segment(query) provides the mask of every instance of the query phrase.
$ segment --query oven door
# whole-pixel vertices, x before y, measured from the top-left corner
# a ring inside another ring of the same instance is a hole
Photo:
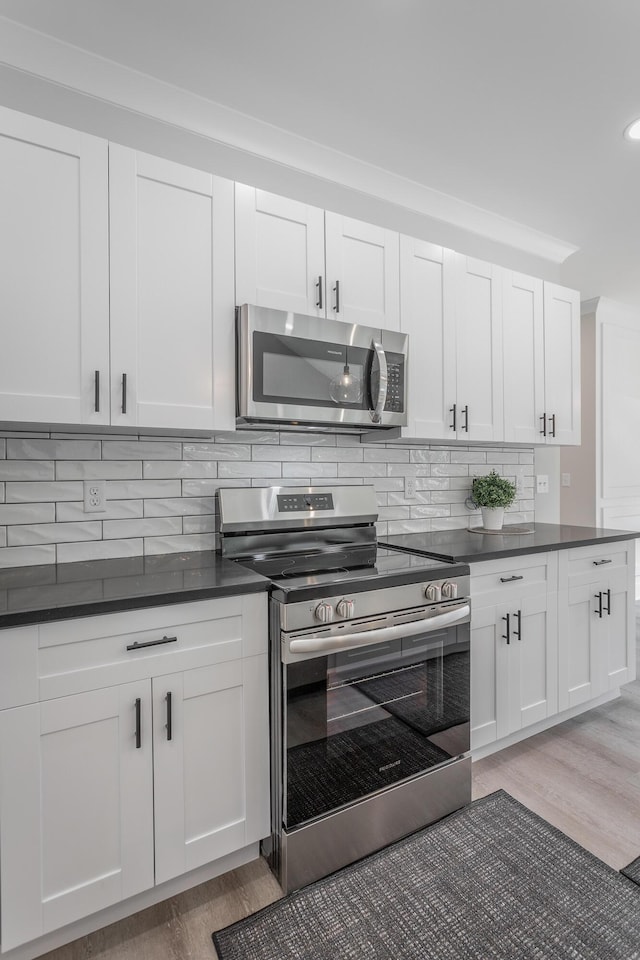
[[[369,643],[360,638],[350,648],[348,635],[341,639],[348,648],[325,653],[307,649],[314,638],[283,635],[282,642],[288,651],[283,664],[283,817],[285,829],[292,829],[457,758],[470,749],[470,681],[469,604],[459,604],[440,615],[353,634],[358,639],[369,633]],[[338,644],[341,638],[319,635],[315,640]],[[304,642],[308,652],[291,652],[296,642]],[[388,637],[376,643],[375,636]]]
[[[238,412],[243,419],[256,420],[341,424],[366,427],[406,425],[405,357],[402,348],[406,343],[406,336],[356,325],[245,305],[240,310],[238,320],[239,387]]]

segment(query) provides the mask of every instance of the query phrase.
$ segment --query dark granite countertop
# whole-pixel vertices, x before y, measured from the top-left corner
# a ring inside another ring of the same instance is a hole
[[[265,591],[270,581],[240,565],[224,559],[213,551],[187,553],[12,568],[0,570],[0,628],[87,616],[161,605]]]
[[[450,561],[469,563],[515,556],[639,538],[640,533],[631,531],[560,524],[532,523],[525,525],[532,528],[532,533],[519,535],[505,534],[478,534],[465,529],[458,529],[426,533],[405,534],[381,538],[381,544]]]

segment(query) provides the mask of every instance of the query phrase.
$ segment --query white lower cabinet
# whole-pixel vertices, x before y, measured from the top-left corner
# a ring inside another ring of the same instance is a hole
[[[539,554],[518,559],[517,573],[512,565],[499,566],[505,561],[492,561],[472,565],[472,707],[472,748],[483,747],[557,713],[558,698],[557,663],[557,595],[553,588],[557,559],[551,554]]]
[[[0,710],[0,847],[1,947],[3,953],[258,841],[269,832],[268,680],[266,646],[266,596],[254,595],[131,612],[132,632],[120,636],[116,631],[128,616],[121,613],[30,628],[23,638],[25,645],[37,646],[37,657],[25,653],[24,664],[37,662],[40,690],[64,689],[65,675],[72,690],[129,672],[138,679]],[[64,675],[51,672],[68,658],[70,648],[79,669]],[[127,650],[134,642],[152,644]],[[177,639],[162,642],[168,632]],[[0,666],[4,638],[0,633]]]
[[[559,709],[566,709],[589,701],[635,679],[635,620],[634,616],[635,560],[635,541],[565,551],[560,558],[559,577],[560,598],[559,619],[561,642],[559,649]]]
[[[569,710],[577,712],[635,678],[635,612],[634,607],[635,541],[629,540],[471,564],[471,589],[472,749],[481,750],[497,743],[499,748],[519,738],[518,732],[536,724],[541,727],[566,718]]]

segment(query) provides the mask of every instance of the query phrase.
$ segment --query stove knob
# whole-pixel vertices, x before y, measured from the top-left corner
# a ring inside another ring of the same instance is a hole
[[[453,599],[457,598],[458,594],[458,586],[456,582],[452,581],[445,581],[442,585],[442,595],[443,599]]]
[[[336,606],[336,613],[343,618],[350,618],[354,616],[354,601],[347,599],[341,599]]]
[[[314,613],[316,619],[323,623],[330,622],[333,618],[334,612],[330,603],[322,602],[316,606]]]
[[[441,589],[440,585],[436,583],[433,583],[428,585],[425,591],[425,595],[426,599],[432,601],[437,602],[441,600]]]

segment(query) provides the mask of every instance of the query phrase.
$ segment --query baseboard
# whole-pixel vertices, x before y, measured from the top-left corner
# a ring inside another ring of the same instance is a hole
[[[497,741],[472,749],[472,760],[476,761],[491,755],[503,749],[553,727],[565,721],[612,700],[620,696],[620,689],[617,688],[604,694],[597,698],[569,709],[511,734]]]
[[[3,960],[33,960],[52,950],[125,918],[245,864],[259,857],[259,843],[253,843],[218,860],[152,888],[124,901],[120,902],[81,920],[1,954]]]

